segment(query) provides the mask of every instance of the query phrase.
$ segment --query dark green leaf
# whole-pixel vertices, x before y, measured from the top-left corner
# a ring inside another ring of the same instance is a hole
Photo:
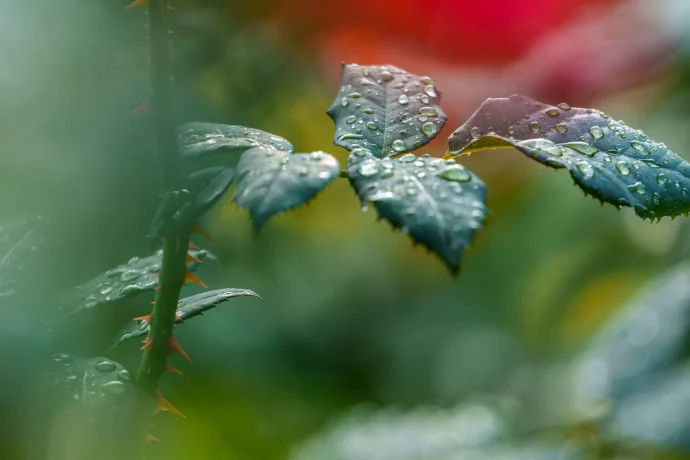
[[[642,218],[657,218],[690,213],[690,163],[668,149],[665,144],[652,141],[642,132],[631,128],[621,121],[615,121],[605,114],[595,110],[570,107],[564,104],[550,106],[522,96],[515,95],[508,98],[487,99],[465,124],[449,137],[449,154],[454,155],[484,149],[514,147],[538,162],[557,169],[565,168],[584,191],[603,201],[619,206],[631,206]]]
[[[226,288],[217,290],[209,291],[185,298],[180,300],[176,314],[178,318],[175,323],[181,323],[188,319],[202,314],[206,311],[214,307],[235,297],[248,296],[252,296],[261,299],[259,295],[250,290],[231,288]],[[145,321],[138,321],[129,325],[122,333],[119,339],[111,348],[111,350],[120,344],[130,339],[146,335],[149,330],[149,324]]]
[[[486,213],[485,203],[486,185],[472,173],[454,161],[406,154],[396,159],[378,159],[365,149],[354,149],[348,160],[348,171],[351,183],[363,203],[372,202],[379,214],[416,241],[423,244],[441,257],[453,273],[457,273],[464,248],[472,241],[476,230],[482,227]]]
[[[154,219],[151,232],[152,243],[157,242],[167,232],[174,232],[180,229],[189,227],[192,223],[198,219],[217,203],[230,186],[234,178],[234,170],[220,166],[205,169],[191,174],[187,179],[187,183],[184,189],[170,191],[163,198]]]
[[[342,66],[342,85],[335,100],[327,113],[336,123],[335,144],[350,150],[361,147],[369,149],[374,156],[381,158],[414,150],[428,143],[438,134],[445,124],[447,118],[440,106],[440,94],[429,77],[420,77],[393,66],[361,66],[353,64]]]
[[[124,400],[128,394],[133,396],[134,388],[130,374],[122,365],[107,358],[99,357],[85,359],[65,354],[57,354],[52,357],[54,371],[52,375],[53,383],[67,399],[81,402],[86,405],[97,405]]]
[[[237,168],[237,178],[235,202],[250,213],[255,229],[259,230],[271,217],[281,212],[301,206],[309,201],[339,175],[340,168],[338,162],[333,156],[323,152],[293,154],[269,148],[258,147],[243,153]]]
[[[146,292],[154,290],[159,284],[158,274],[161,268],[162,258],[162,249],[153,255],[144,258],[134,257],[126,263],[107,271],[84,284],[68,291],[64,294],[61,303],[61,309],[68,309],[68,316],[84,309],[90,309],[105,304],[111,303]],[[207,250],[190,250],[190,254],[201,260],[212,256]],[[187,265],[190,270],[195,270],[200,264],[192,262]]]
[[[183,159],[193,158],[218,153],[230,153],[239,154],[253,147],[260,146],[268,146],[280,151],[293,152],[294,148],[288,141],[278,136],[256,129],[236,126],[199,122],[191,122],[180,126],[177,132],[180,153]]]
[[[43,221],[39,216],[38,218],[4,224],[0,225],[0,299],[6,299],[12,297],[17,291],[19,280],[26,266],[27,259],[38,247],[44,240],[39,228]]]

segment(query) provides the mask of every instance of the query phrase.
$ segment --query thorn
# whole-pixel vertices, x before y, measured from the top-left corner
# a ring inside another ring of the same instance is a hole
[[[183,414],[172,405],[168,400],[164,398],[160,391],[157,391],[157,403],[155,413],[163,411],[171,412],[183,418],[187,418]]]
[[[147,101],[139,107],[133,110],[129,113],[129,116],[132,117],[147,115],[149,114],[149,101]]]
[[[182,356],[191,363],[193,363],[191,359],[181,346],[173,334],[170,334],[168,341],[168,348],[170,352],[176,353]]]
[[[144,340],[144,345],[139,349],[142,350],[146,350],[152,348],[153,344],[153,342],[155,341],[147,339]]]
[[[152,314],[148,314],[143,316],[133,318],[133,320],[138,321],[145,321],[150,324],[151,324]]]
[[[186,263],[199,263],[199,264],[203,263],[202,261],[191,254],[187,252]]]
[[[176,313],[175,318],[177,322],[181,322],[183,319],[180,315]]]
[[[164,370],[166,372],[171,372],[176,373],[180,375],[183,375],[183,372],[177,369],[170,365],[171,364],[166,363]]]
[[[161,443],[162,441],[158,438],[154,436],[149,433],[147,433],[146,438],[146,442],[156,442]]]
[[[126,10],[136,7],[142,7],[146,5],[148,1],[149,0],[134,0],[134,1],[126,6],[125,9]]]
[[[185,274],[183,282],[185,284],[192,282],[200,285],[205,288],[209,287],[204,283],[195,275],[192,272],[188,271]]]
[[[206,238],[209,242],[214,243],[214,241],[212,238],[205,230],[200,224],[197,220],[193,224],[190,232],[199,234]]]
[[[189,249],[199,249],[199,246],[198,246],[194,243],[191,241],[189,243]]]
[[[155,291],[159,291],[162,287],[160,284],[154,288]]]
[[[156,304],[156,301],[154,300],[150,302],[153,306],[154,305]]]

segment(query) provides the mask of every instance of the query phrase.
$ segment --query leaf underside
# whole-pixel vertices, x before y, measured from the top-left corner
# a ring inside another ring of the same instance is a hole
[[[247,151],[243,154],[237,167],[237,180],[234,200],[241,207],[249,212],[255,229],[259,231],[271,217],[284,211],[298,207],[309,201],[339,175],[340,167],[336,159],[331,155],[321,152],[291,154],[287,152],[263,147],[258,147]]]
[[[334,143],[349,150],[356,148],[367,148],[375,156],[380,158],[411,151],[421,147],[433,139],[443,127],[447,118],[440,106],[440,94],[429,77],[415,75],[393,66],[360,66],[356,64],[342,66],[342,82],[337,97],[327,112],[336,125]]]
[[[147,292],[154,290],[159,284],[158,274],[161,268],[162,260],[162,249],[152,255],[144,258],[134,257],[127,262],[103,273],[84,284],[69,290],[64,294],[61,303],[61,309],[71,308],[67,314],[72,315],[84,309],[91,309],[98,306],[115,302]],[[208,257],[214,257],[208,251],[202,249],[189,251],[193,256],[202,261]],[[200,265],[195,262],[187,263],[189,269],[193,271]]]
[[[216,204],[232,184],[234,177],[234,170],[218,166],[201,170],[189,175],[183,189],[170,191],[163,198],[154,218],[150,235],[152,244],[156,243],[167,233],[169,234],[187,228],[202,216]]]
[[[201,315],[206,311],[214,307],[235,297],[250,296],[262,299],[259,295],[250,290],[231,288],[226,288],[217,290],[209,291],[185,298],[180,300],[178,304],[176,324],[181,323],[193,317]],[[149,325],[146,321],[140,320],[128,325],[121,334],[119,339],[111,348],[111,350],[120,344],[128,340],[148,334],[149,329]]]
[[[652,141],[641,131],[633,129],[621,121],[615,121],[604,113],[596,110],[570,107],[564,103],[554,107],[522,96],[514,95],[509,98],[487,99],[464,125],[457,129],[449,138],[449,154],[453,155],[503,147],[514,147],[530,158],[555,169],[567,169],[578,186],[601,201],[615,205],[632,207],[639,216],[652,219],[667,216],[673,217],[690,212],[690,163],[668,149],[665,144]]]
[[[379,215],[387,220],[396,228],[411,236],[414,241],[422,244],[440,256],[451,271],[457,274],[463,250],[473,240],[475,232],[483,225],[487,211],[484,204],[486,192],[485,184],[472,173],[452,160],[444,160],[427,156],[417,157],[410,153],[395,159],[388,158],[378,159],[366,149],[354,149],[348,160],[348,172],[351,183],[363,203],[372,202]]]
[[[293,152],[294,148],[287,140],[267,132],[252,128],[201,122],[190,122],[177,127],[177,135],[181,158],[190,159],[220,153],[228,153],[239,154],[253,147],[262,146],[268,146],[280,151]]]

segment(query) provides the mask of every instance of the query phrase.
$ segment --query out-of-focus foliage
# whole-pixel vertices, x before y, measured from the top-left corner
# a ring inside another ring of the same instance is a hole
[[[653,225],[583,198],[579,189],[510,151],[468,157],[467,166],[490,185],[491,210],[484,233],[464,256],[463,275],[453,282],[436,259],[376,222],[374,212],[362,213],[347,180],[334,181],[312,205],[277,217],[256,237],[245,213],[236,210],[229,193],[204,220],[220,262],[207,261],[200,275],[212,289],[238,285],[260,293],[267,303],[258,309],[254,299],[233,298],[233,306],[180,326],[175,334],[195,361],[182,376],[167,375],[162,390],[188,418],[158,415],[151,433],[165,442],[149,446],[149,459],[286,459],[308,454],[308,450],[378,421],[392,427],[451,419],[479,394],[499,395],[514,402],[507,436],[489,450],[476,448],[492,458],[512,458],[524,450],[531,459],[583,445],[593,458],[687,459],[683,390],[687,382],[683,307],[669,308],[668,319],[642,320],[632,342],[653,353],[675,340],[660,368],[637,365],[646,381],[625,394],[577,406],[580,363],[600,341],[595,333],[626,322],[618,317],[641,288],[689,256],[690,229],[682,218]],[[330,150],[343,165],[347,152],[332,146],[333,127],[325,113],[339,84],[339,62],[387,63],[432,77],[444,93],[444,105],[452,126],[459,126],[485,98],[521,93],[547,102],[596,107],[639,128],[688,160],[688,12],[683,0],[548,2],[536,1],[368,2],[368,13],[353,21],[345,3],[271,2],[175,1],[172,47],[175,57],[176,114],[180,123],[195,120],[254,127],[289,139],[298,151]],[[47,348],[35,328],[57,312],[61,293],[137,254],[150,254],[146,237],[162,191],[146,115],[129,115],[149,97],[145,16],[140,10],[122,12],[127,1],[8,1],[0,2],[0,71],[2,150],[0,222],[20,221],[30,215],[44,215],[46,243],[38,246],[18,283],[27,286],[21,301],[2,302],[4,322],[0,325],[0,456],[4,459],[80,459],[76,447],[87,441],[73,411],[43,407],[36,387],[44,375],[37,359]],[[151,296],[147,294],[83,313],[69,345],[80,356],[101,356],[131,318],[149,312]],[[133,340],[115,349],[109,358],[136,370],[140,344]],[[654,294],[653,307],[674,305],[675,287]],[[347,415],[361,403],[375,403],[379,409],[360,418]],[[398,406],[401,422],[377,414]],[[419,154],[445,151],[442,141]],[[199,287],[186,287],[183,296],[198,294]],[[649,355],[631,352],[635,364]],[[435,418],[418,407],[434,406]],[[581,428],[583,419],[598,429]]]

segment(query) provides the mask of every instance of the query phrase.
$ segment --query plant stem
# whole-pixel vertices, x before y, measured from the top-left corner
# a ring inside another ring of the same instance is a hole
[[[164,240],[162,268],[159,277],[160,287],[153,310],[147,343],[152,342],[144,351],[138,374],[138,386],[141,392],[152,401],[165,368],[167,358],[170,352],[168,344],[171,336],[180,293],[187,268],[186,263],[186,256],[189,244],[189,234],[185,232],[174,232],[165,235]],[[167,0],[149,0],[151,83],[151,93],[150,110],[160,163],[165,184],[168,189],[173,189],[179,184],[180,178],[177,144],[171,114],[169,33]]]

